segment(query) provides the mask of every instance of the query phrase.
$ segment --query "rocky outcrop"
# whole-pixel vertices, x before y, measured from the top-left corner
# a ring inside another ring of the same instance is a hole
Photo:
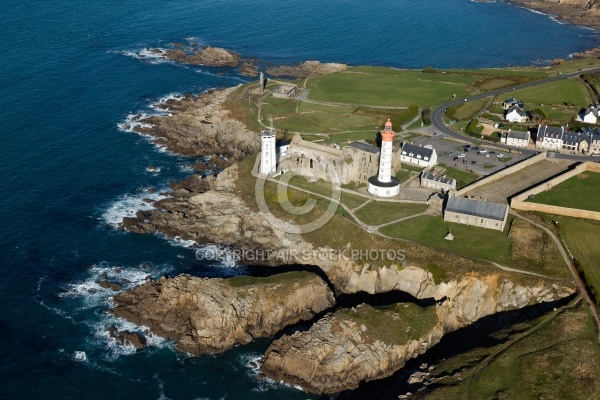
[[[348,68],[349,65],[337,63],[321,63],[318,61],[307,61],[294,66],[283,66],[271,67],[267,69],[267,73],[272,76],[281,76],[297,78],[309,78],[326,75],[333,73],[342,71]]]
[[[226,279],[211,279],[180,275],[174,278],[163,277],[158,280],[148,282],[130,291],[118,294],[114,299],[116,306],[112,312],[137,324],[148,326],[154,334],[175,340],[179,349],[196,355],[218,353],[238,344],[245,344],[256,338],[271,336],[287,326],[302,320],[308,320],[335,304],[334,297],[324,281],[314,274],[306,272],[290,272],[263,278],[242,277]]]
[[[196,47],[187,48],[180,46],[175,46],[179,48],[171,49],[150,49],[150,52],[172,61],[184,64],[200,65],[212,67],[237,67],[241,61],[241,56],[237,53],[223,48],[207,47],[200,48]]]
[[[118,341],[121,345],[130,345],[134,347],[138,350],[147,347],[147,341],[146,337],[142,334],[138,332],[124,331],[120,331],[113,325],[108,328],[109,335]]]
[[[555,16],[560,20],[569,22],[573,24],[585,26],[596,29],[600,29],[600,1],[596,0],[508,0],[508,2]]]
[[[282,380],[315,393],[333,393],[358,387],[360,382],[384,378],[391,375],[403,367],[406,361],[424,352],[440,341],[444,334],[466,326],[483,317],[502,311],[516,309],[529,305],[561,299],[574,292],[574,288],[564,284],[553,284],[547,281],[532,281],[528,284],[516,284],[502,275],[477,276],[473,274],[463,279],[433,286],[439,304],[422,309],[414,304],[403,304],[378,308],[374,308],[364,305],[351,310],[340,310],[322,319],[305,332],[297,332],[274,341],[268,349],[263,360],[262,371],[266,376],[278,381]]]
[[[595,58],[600,58],[600,47],[597,48],[589,49],[582,52],[573,53],[572,56],[574,58],[584,59]]]
[[[213,90],[198,96],[187,94],[182,97],[170,99],[155,105],[155,108],[168,112],[163,115],[148,115],[140,114],[131,118],[129,122],[124,124],[124,128],[153,138],[154,143],[176,153],[189,156],[210,156],[214,157],[208,163],[210,167],[218,168],[219,164],[223,165],[223,160],[228,165],[258,151],[260,147],[260,140],[257,134],[249,130],[240,122],[232,118],[229,111],[222,107],[223,103],[235,88],[229,88],[220,90]]]

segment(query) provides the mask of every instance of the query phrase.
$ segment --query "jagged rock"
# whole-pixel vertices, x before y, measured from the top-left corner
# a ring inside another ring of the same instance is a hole
[[[379,379],[388,376],[402,367],[407,360],[421,354],[440,340],[443,334],[442,326],[438,321],[434,308],[423,309],[413,304],[401,304],[382,308],[374,308],[364,304],[352,310],[341,310],[318,321],[307,332],[297,332],[274,341],[266,352],[261,371],[268,377],[278,381],[283,380],[314,393],[336,393],[346,389],[356,388],[362,380]]]
[[[152,49],[157,50],[166,58],[172,61],[185,64],[201,65],[213,67],[222,67],[224,66],[235,67],[239,65],[242,57],[239,54],[229,50],[221,48],[207,47],[200,49],[195,49],[190,52],[186,51],[179,46],[179,48],[162,51],[159,49]]]
[[[119,342],[124,345],[132,345],[137,349],[141,349],[147,346],[147,340],[141,333],[137,332],[123,331],[119,331],[113,324],[108,330],[110,336],[114,338]]]
[[[288,325],[311,318],[333,305],[336,300],[324,281],[314,274],[306,272],[291,272],[264,278],[243,277],[226,279],[206,279],[183,275],[148,282],[130,291],[118,294],[114,299],[116,306],[112,312],[137,324],[148,326],[154,334],[175,340],[179,349],[197,355],[221,352],[237,344],[245,344],[256,338],[271,336]]]
[[[439,300],[443,295],[448,301],[422,309],[412,303],[377,309],[364,305],[353,310],[341,310],[319,321],[308,330],[283,337],[273,342],[266,352],[262,371],[267,377],[298,385],[311,392],[318,393],[335,393],[343,390],[356,388],[360,382],[383,378],[391,375],[402,367],[407,360],[415,357],[438,343],[443,335],[469,325],[484,317],[501,311],[518,309],[527,305],[558,300],[574,293],[575,289],[567,284],[541,280],[529,280],[526,285],[519,285],[497,274],[485,276],[471,274],[459,280],[433,285],[427,294]]]
[[[114,291],[118,291],[122,289],[122,286],[119,284],[114,282],[106,281],[98,281],[97,284],[103,288],[109,289]]]
[[[209,156],[220,155],[226,157],[227,161],[220,157],[212,157],[209,163],[218,167],[223,167],[242,159],[258,151],[260,147],[260,139],[258,134],[250,131],[240,122],[232,118],[227,110],[223,109],[221,105],[235,88],[229,88],[221,90],[213,90],[197,97],[187,94],[180,98],[167,100],[155,107],[170,111],[164,115],[145,116],[141,114],[131,119],[137,124],[129,127],[134,131],[152,137],[153,142],[160,146],[166,147],[169,151],[188,156]]]

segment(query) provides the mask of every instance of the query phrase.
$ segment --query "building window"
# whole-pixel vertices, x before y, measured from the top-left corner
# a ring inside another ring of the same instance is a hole
[[[309,168],[312,169],[313,169],[313,161],[314,160],[310,159]]]

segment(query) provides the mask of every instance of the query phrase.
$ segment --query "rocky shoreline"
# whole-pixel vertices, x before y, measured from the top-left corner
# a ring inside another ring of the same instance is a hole
[[[417,257],[419,248],[404,247],[415,254],[414,260],[403,265],[376,266],[350,259],[322,259],[316,255],[331,250],[326,244],[315,242],[293,231],[294,222],[281,220],[276,224],[270,224],[256,206],[246,201],[239,184],[250,178],[247,157],[260,149],[259,136],[231,117],[223,105],[235,88],[212,91],[199,96],[188,95],[166,101],[158,106],[168,115],[132,118],[131,130],[152,137],[154,142],[174,152],[191,156],[213,156],[201,169],[223,170],[216,176],[193,175],[181,182],[172,183],[168,197],[154,203],[154,209],[138,212],[136,217],[123,219],[123,228],[136,233],[158,233],[193,241],[199,245],[218,244],[241,250],[268,250],[272,256],[260,262],[265,265],[295,264],[322,270],[335,292],[317,275],[306,272],[274,275],[265,279],[246,277],[227,279],[208,279],[182,275],[172,278],[161,278],[115,296],[114,314],[150,328],[152,333],[176,341],[178,349],[197,355],[218,353],[258,338],[271,337],[295,322],[310,320],[331,308],[340,294],[401,292],[413,296],[416,302],[426,300],[432,304],[424,308],[414,303],[398,303],[376,308],[366,304],[350,309],[339,309],[324,316],[307,329],[289,333],[272,342],[265,354],[261,371],[269,378],[295,384],[313,393],[332,393],[355,388],[362,382],[387,377],[397,371],[409,360],[425,352],[445,335],[495,313],[562,299],[577,292],[573,284],[530,276],[518,276],[449,254],[444,255],[447,265],[460,262],[468,266],[468,271],[436,278]],[[144,340],[135,334],[112,331],[111,335],[124,343],[142,346]],[[310,254],[306,257],[278,259],[278,250],[290,254]]]
[[[507,0],[507,2],[530,9],[538,11],[555,17],[560,21],[564,21],[576,25],[588,27],[593,29],[600,30],[600,1],[596,0]]]

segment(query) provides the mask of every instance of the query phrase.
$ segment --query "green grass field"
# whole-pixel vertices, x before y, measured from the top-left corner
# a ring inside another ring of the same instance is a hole
[[[461,170],[450,167],[446,167],[445,175],[456,180],[457,182],[457,189],[464,187],[480,178],[475,174]]]
[[[355,214],[361,221],[368,225],[378,225],[408,216],[414,214],[420,213],[426,210],[429,207],[425,204],[395,203],[389,202],[381,202],[373,201],[358,210]]]
[[[476,116],[476,115],[481,109],[487,101],[487,99],[483,99],[481,100],[477,100],[464,103],[454,109],[453,113],[450,117],[457,120],[463,120],[470,119]]]
[[[338,73],[316,78],[310,79],[307,86],[310,90],[309,99],[332,102],[376,106],[408,107],[411,103],[423,108],[451,99],[454,93],[458,98],[469,94],[468,86],[476,82],[478,78],[473,76],[446,74],[425,74],[417,70],[397,70],[373,67],[357,67]]]
[[[600,211],[600,173],[590,172],[588,171],[571,178],[555,186],[548,191],[537,194],[534,198],[526,200],[530,202],[594,211]]]
[[[391,237],[410,240],[442,250],[451,252],[469,257],[494,261],[506,265],[511,265],[510,252],[511,243],[506,233],[493,230],[446,222],[439,216],[421,216],[381,228],[380,232]],[[448,241],[443,238],[450,230],[455,237],[454,241]]]
[[[536,105],[544,104],[561,105],[566,102],[570,105],[573,104],[582,107],[589,105],[591,100],[585,87],[582,81],[574,79],[565,79],[529,88],[518,90],[510,93],[510,97],[514,97],[526,103],[532,103]]]
[[[600,249],[597,245],[600,237],[600,223],[596,221],[557,216],[552,216],[553,220],[558,221],[559,231],[560,235],[567,245],[574,258],[578,261],[585,272],[588,283],[594,287],[599,294],[600,292]]]

